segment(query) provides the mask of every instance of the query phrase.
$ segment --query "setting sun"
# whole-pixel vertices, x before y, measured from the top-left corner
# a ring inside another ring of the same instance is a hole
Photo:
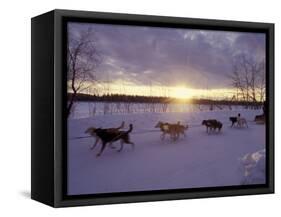
[[[186,87],[185,85],[179,86],[166,86],[156,85],[154,86],[138,85],[134,83],[127,83],[123,81],[114,81],[116,82],[108,83],[103,82],[95,83],[86,83],[83,93],[95,95],[112,94],[139,95],[137,96],[151,96],[170,97],[178,99],[181,101],[185,101],[190,100],[196,98],[221,99],[232,98],[236,91],[235,89],[231,88],[206,89],[198,88]],[[69,90],[71,93],[70,85],[69,83]]]
[[[184,99],[190,99],[193,95],[191,90],[185,87],[175,87],[171,89],[171,91],[170,95],[175,98]]]

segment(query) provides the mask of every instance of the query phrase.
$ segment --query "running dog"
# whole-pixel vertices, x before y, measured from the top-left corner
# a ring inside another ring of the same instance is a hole
[[[255,122],[258,124],[264,124],[265,122],[265,115],[263,114],[261,115],[256,115],[255,118]]]
[[[229,119],[232,123],[231,127],[232,127],[236,124],[234,123],[237,123],[237,117],[229,117]]]
[[[177,124],[177,133],[178,133],[177,137],[179,137],[181,133],[185,138],[186,136],[185,132],[188,128],[188,125],[183,126],[185,125],[181,125],[181,124],[179,121]]]
[[[179,121],[177,124],[166,123],[168,122],[164,123],[160,121],[155,125],[155,128],[160,128],[161,132],[162,132],[161,139],[162,140],[164,140],[166,134],[170,135],[171,140],[175,141],[179,138],[180,134],[186,136],[185,131],[186,130],[188,129],[188,126],[181,125]]]
[[[240,127],[244,127],[245,125],[248,129],[248,125],[247,122],[245,118],[239,118],[237,122],[237,125]]]
[[[164,123],[160,121],[155,125],[155,128],[160,128],[161,132],[162,132],[161,139],[162,140],[164,140],[166,134],[170,135],[170,138],[173,140],[175,140],[176,135],[176,131],[174,126],[172,124],[165,122],[167,123]]]
[[[207,119],[209,120],[204,120],[202,121],[202,125],[205,125],[206,127],[207,134],[208,133],[212,131],[215,131],[217,128],[219,133],[220,132],[222,128],[223,124],[221,122],[214,119]]]
[[[129,130],[125,131],[118,131],[120,130],[114,131],[108,131],[108,129],[96,128],[98,129],[91,129],[94,131],[92,131],[95,135],[97,137],[101,140],[102,144],[102,146],[98,154],[97,153],[97,157],[101,156],[101,155],[105,148],[108,143],[111,143],[120,140],[121,147],[120,148],[118,151],[118,152],[122,151],[124,143],[129,144],[131,144],[134,149],[134,143],[130,141],[129,133],[131,133],[133,129],[133,125],[131,123],[129,126]]]
[[[96,128],[92,127],[88,128],[85,132],[86,134],[90,134],[92,136],[96,138],[96,140],[92,147],[90,148],[91,150],[94,149],[100,140],[99,137],[97,137],[95,132],[94,132]],[[115,128],[111,128],[103,129],[110,133],[111,132],[117,132],[121,129],[124,128],[125,123],[123,120],[121,124],[119,127]],[[109,147],[114,148],[116,147],[112,146],[111,142],[110,145],[111,146]]]

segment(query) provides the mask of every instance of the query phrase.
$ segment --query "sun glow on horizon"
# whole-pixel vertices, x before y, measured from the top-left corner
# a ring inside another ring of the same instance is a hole
[[[190,99],[195,96],[194,90],[186,88],[187,87],[182,87],[178,86],[180,87],[172,87],[169,96],[170,94],[170,97],[181,99]]]
[[[212,89],[204,88],[194,88],[186,86],[186,84],[176,86],[148,85],[143,85],[132,83],[128,83],[120,81],[116,81],[111,83],[105,83],[101,82],[97,83],[88,83],[84,86],[88,86],[83,90],[83,94],[84,93],[92,95],[117,94],[132,95],[139,96],[166,97],[170,97],[176,99],[180,101],[188,101],[194,99],[204,99],[202,98],[209,99],[230,99],[236,94],[236,90],[232,88],[210,88]],[[72,92],[70,87],[68,92]]]

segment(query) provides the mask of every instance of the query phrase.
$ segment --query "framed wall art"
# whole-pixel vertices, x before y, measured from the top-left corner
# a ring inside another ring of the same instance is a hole
[[[62,10],[55,10],[45,14],[32,18],[32,188],[31,195],[33,199],[55,207],[196,198],[274,193],[274,24],[262,23],[121,14]]]

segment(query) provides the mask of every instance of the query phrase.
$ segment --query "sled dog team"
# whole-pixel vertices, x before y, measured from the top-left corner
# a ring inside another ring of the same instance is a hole
[[[96,140],[91,149],[94,149],[100,140],[102,145],[100,150],[96,156],[100,156],[106,147],[107,146],[114,149],[116,148],[111,144],[119,140],[120,140],[120,147],[117,151],[119,152],[122,151],[124,144],[130,144],[134,149],[134,143],[130,139],[130,134],[133,129],[133,124],[129,124],[129,129],[126,131],[120,129],[124,128],[125,122],[123,121],[119,127],[113,128],[97,128],[91,127],[86,130],[85,133],[96,138]],[[185,137],[186,136],[185,131],[189,128],[188,125],[184,125],[179,122],[175,124],[166,122],[159,121],[155,126],[155,128],[159,128],[162,133],[160,137],[163,141],[166,135],[170,136],[171,140],[175,141],[178,140],[181,135]],[[219,121],[215,119],[202,120],[202,125],[206,126],[207,133],[214,132],[217,130],[220,132],[222,128],[223,124]],[[236,126],[240,127],[244,127],[244,126],[248,127],[246,119],[241,117],[240,112],[237,117],[230,117],[229,119],[232,123],[231,127]]]

